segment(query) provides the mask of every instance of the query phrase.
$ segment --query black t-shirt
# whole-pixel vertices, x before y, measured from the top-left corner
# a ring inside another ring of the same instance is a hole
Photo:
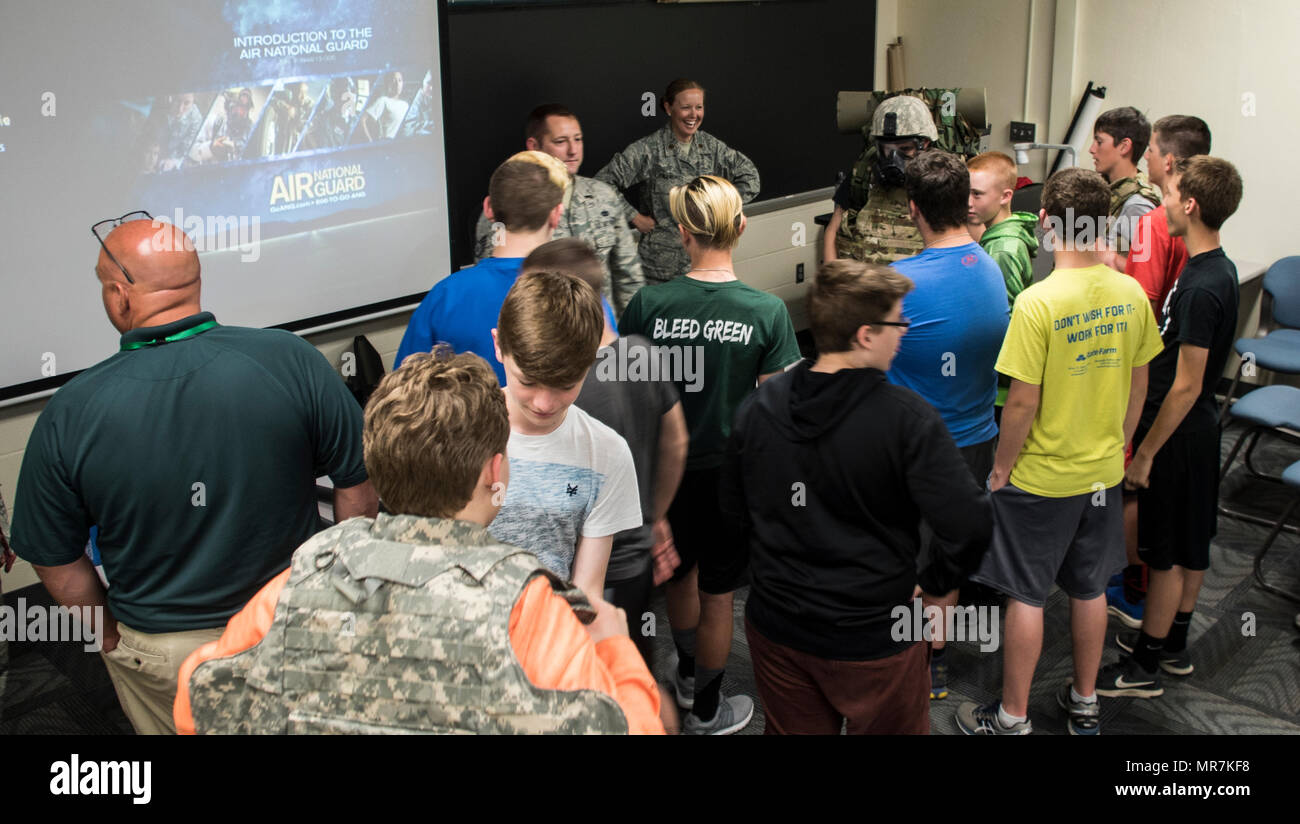
[[[661,418],[679,401],[670,370],[661,359],[659,367],[651,370],[650,361],[659,355],[646,338],[631,335],[620,338],[608,347],[602,347],[575,403],[578,407],[614,430],[625,439],[632,453],[640,495],[643,518],[643,525],[615,534],[606,577],[607,581],[623,581],[641,574],[649,566],[652,543],[653,494],[658,453]]]
[[[1214,389],[1225,368],[1235,337],[1238,315],[1239,291],[1236,267],[1219,247],[1190,258],[1166,300],[1161,334],[1165,349],[1151,361],[1147,396],[1142,416],[1142,426],[1147,429],[1154,423],[1160,407],[1175,380],[1180,343],[1209,349],[1200,395],[1176,431],[1181,434],[1199,431],[1217,426],[1217,410],[1214,397]]]

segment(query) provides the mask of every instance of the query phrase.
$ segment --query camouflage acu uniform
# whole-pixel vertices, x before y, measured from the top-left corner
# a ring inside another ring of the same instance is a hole
[[[921,235],[910,218],[905,190],[900,187],[885,187],[874,177],[877,149],[871,131],[872,121],[862,127],[866,145],[851,173],[849,195],[852,205],[846,207],[835,239],[837,255],[871,263],[889,263],[918,254],[924,249]],[[931,113],[936,131],[932,146],[969,158],[978,153],[980,133],[955,109],[955,99],[961,89],[909,89],[898,93],[874,92],[876,107],[887,99],[904,94],[921,99]]]
[[[758,170],[749,158],[703,131],[697,131],[689,144],[679,144],[669,124],[662,129],[635,142],[616,155],[595,177],[623,191],[642,182],[648,184],[651,215],[655,221],[655,229],[640,238],[639,250],[647,283],[664,282],[689,270],[689,257],[682,246],[676,225],[669,208],[669,191],[701,175],[717,175],[731,182],[747,204],[759,193],[760,182]],[[629,221],[639,211],[624,201],[624,217]]]
[[[509,615],[527,582],[544,575],[588,621],[594,616],[584,596],[543,569],[532,553],[497,542],[483,527],[463,521],[381,514],[377,519],[353,518],[320,533],[294,552],[290,576],[276,604],[273,622],[262,641],[243,653],[203,662],[190,680],[190,700],[197,733],[615,733],[628,731],[625,716],[613,698],[593,690],[562,691],[534,688],[515,657],[509,635]]]
[[[571,179],[572,183],[565,195],[565,208],[553,238],[580,237],[592,247],[605,270],[603,293],[618,316],[645,282],[633,228],[629,228],[625,214],[626,201],[611,186],[596,179],[574,175]],[[481,214],[476,226],[475,253],[476,262],[492,255],[493,247],[493,229],[485,214]]]

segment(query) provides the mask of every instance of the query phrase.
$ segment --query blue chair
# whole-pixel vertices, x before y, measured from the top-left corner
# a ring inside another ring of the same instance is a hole
[[[1264,557],[1282,530],[1288,527],[1286,521],[1300,504],[1300,461],[1297,461],[1284,470],[1281,476],[1281,481],[1298,493],[1273,527],[1254,559],[1254,575],[1258,586],[1264,590],[1300,604],[1300,595],[1271,585],[1266,582],[1261,567]]]
[[[1220,413],[1220,426],[1224,424],[1234,394],[1248,364],[1287,374],[1300,374],[1300,256],[1291,256],[1279,260],[1270,267],[1263,280],[1263,288],[1271,303],[1271,322],[1278,327],[1262,338],[1243,338],[1237,340],[1234,347],[1241,359]]]
[[[1260,387],[1250,392],[1227,410],[1231,417],[1245,422],[1247,426],[1232,448],[1220,471],[1220,483],[1225,478],[1243,445],[1249,439],[1244,458],[1247,469],[1256,478],[1276,483],[1290,483],[1285,476],[1273,476],[1259,471],[1252,462],[1253,453],[1262,435],[1266,432],[1292,442],[1300,443],[1300,388],[1282,385]],[[1254,515],[1231,509],[1220,503],[1218,509],[1219,513],[1244,521],[1270,527],[1276,526],[1273,521]],[[1277,528],[1300,534],[1300,528],[1287,524],[1285,515],[1277,524]],[[1295,465],[1286,470],[1300,472]]]

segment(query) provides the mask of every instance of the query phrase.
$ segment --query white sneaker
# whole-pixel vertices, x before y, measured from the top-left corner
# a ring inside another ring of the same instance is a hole
[[[695,679],[693,676],[689,677],[684,677],[679,674],[674,663],[673,670],[673,680],[677,703],[681,707],[688,710],[692,708],[694,703],[694,695]]]

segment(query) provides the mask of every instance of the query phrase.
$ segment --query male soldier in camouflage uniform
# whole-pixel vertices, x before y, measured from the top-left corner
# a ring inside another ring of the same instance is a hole
[[[564,162],[570,174],[570,184],[564,195],[562,216],[552,238],[578,237],[586,241],[596,253],[605,271],[603,293],[618,316],[645,282],[636,240],[625,219],[623,198],[609,184],[576,174],[583,160],[583,138],[579,122],[569,110],[559,104],[546,104],[533,110],[527,121],[526,147],[531,150],[543,151]],[[504,227],[494,224],[482,213],[476,225],[475,252],[476,262],[492,255],[493,246],[503,235]]]
[[[265,587],[228,625],[221,639],[199,648],[182,666],[175,708],[178,731],[208,733],[372,733],[376,732],[471,733],[662,733],[659,691],[629,636],[623,612],[603,601],[595,602],[545,570],[532,553],[496,541],[486,529],[499,510],[509,472],[505,452],[510,431],[506,403],[492,370],[475,354],[454,355],[445,349],[413,355],[380,383],[367,406],[364,432],[365,456],[372,481],[392,515],[353,518],[315,535],[295,552],[291,567]]]
[[[1133,107],[1122,107],[1103,112],[1094,123],[1094,140],[1090,148],[1096,170],[1107,179],[1111,190],[1110,216],[1113,225],[1109,229],[1110,244],[1117,257],[1107,262],[1120,271],[1124,271],[1134,227],[1140,217],[1161,204],[1162,195],[1137,168],[1137,162],[1144,154],[1150,139],[1151,129],[1147,118]]]
[[[887,264],[919,253],[923,246],[921,235],[909,217],[903,170],[907,160],[929,147],[939,137],[931,111],[920,98],[901,94],[881,102],[873,113],[867,149],[854,167],[852,175],[843,182],[835,194],[835,211],[825,233],[824,256],[826,260],[847,257],[865,262]]]

